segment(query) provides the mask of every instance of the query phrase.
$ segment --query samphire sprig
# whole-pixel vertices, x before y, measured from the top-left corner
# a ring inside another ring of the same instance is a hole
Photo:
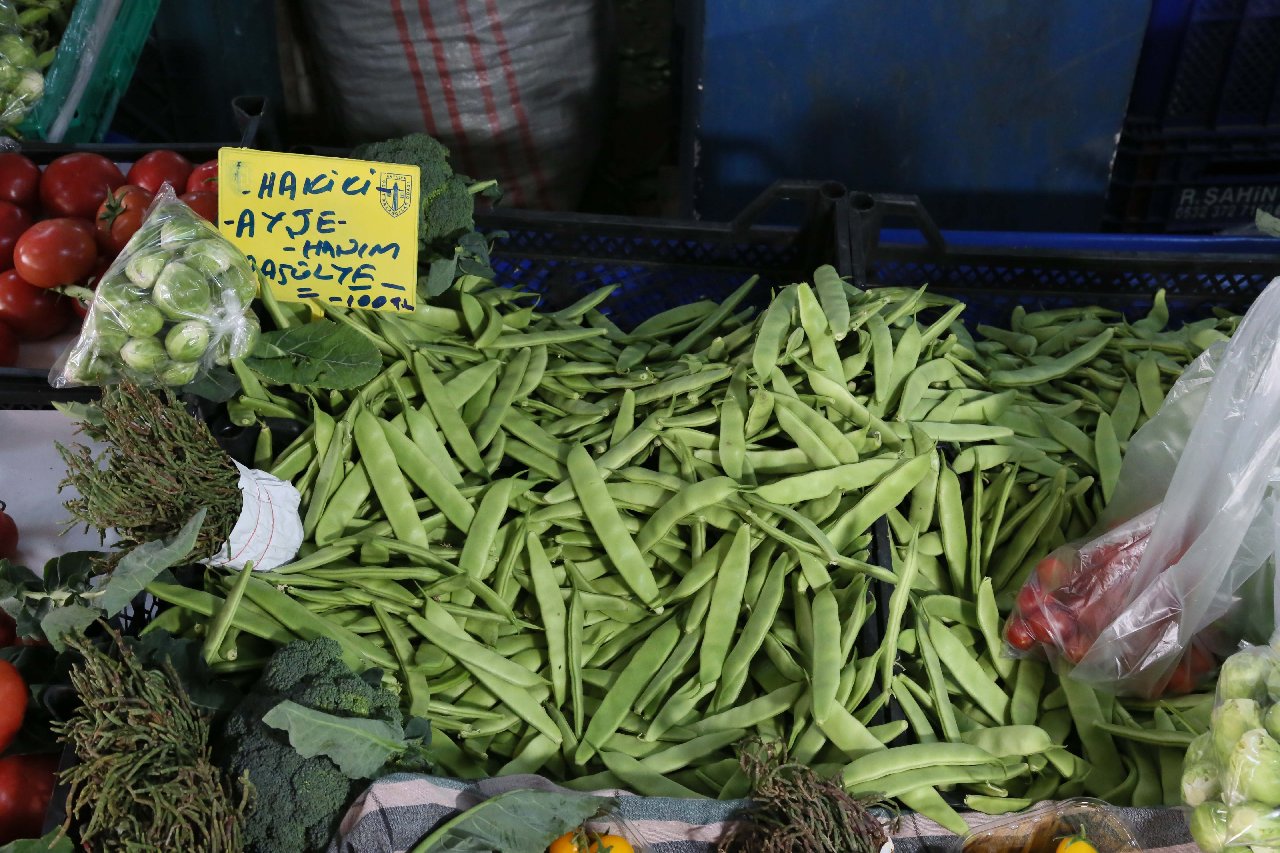
[[[118,632],[111,631],[112,643],[105,651],[83,637],[67,640],[83,659],[71,668],[70,679],[83,704],[67,722],[54,725],[60,741],[74,750],[79,762],[61,774],[68,786],[66,831],[74,821],[83,847],[110,853],[145,850],[197,850],[219,853],[242,850],[245,817],[251,794],[247,776],[232,781],[211,758],[209,720],[196,709],[172,665],[166,660],[160,669],[146,669]]]
[[[744,743],[739,750],[741,768],[750,783],[752,804],[740,814],[716,847],[722,853],[877,853],[887,839],[885,828],[868,807],[875,803],[848,794],[836,780],[825,779],[808,766],[790,761],[785,748],[775,743],[753,739]]]
[[[174,536],[201,506],[208,509],[194,550],[199,557],[212,555],[226,541],[240,513],[242,500],[238,485],[239,474],[232,461],[217,444],[204,423],[191,415],[168,390],[159,395],[125,382],[104,389],[100,402],[78,431],[108,447],[97,459],[84,445],[58,446],[69,472],[59,489],[72,485],[80,494],[65,504],[75,523],[84,523],[102,532],[114,528],[120,535],[122,548]]]

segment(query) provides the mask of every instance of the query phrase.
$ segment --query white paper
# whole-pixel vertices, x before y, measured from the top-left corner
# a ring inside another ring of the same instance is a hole
[[[240,475],[238,484],[244,499],[242,511],[229,537],[226,547],[205,562],[209,565],[241,569],[252,560],[254,571],[269,571],[293,560],[303,539],[303,526],[299,511],[300,495],[293,485],[260,470],[248,468],[236,462]]]

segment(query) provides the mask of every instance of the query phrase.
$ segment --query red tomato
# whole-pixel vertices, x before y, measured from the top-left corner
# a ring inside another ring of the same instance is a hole
[[[154,197],[153,193],[140,187],[126,184],[112,191],[99,208],[96,220],[96,235],[98,244],[104,252],[113,255],[118,254],[141,225],[145,217],[147,209]]]
[[[16,632],[16,623],[14,619],[1,609],[0,612],[0,648],[7,647],[14,645],[17,639]]]
[[[0,319],[14,331],[22,341],[36,341],[46,339],[65,329],[68,321],[68,313],[61,294],[33,286],[27,282],[13,269],[0,274]]]
[[[0,845],[24,838],[37,838],[41,835],[44,819],[56,782],[58,759],[57,755],[16,755],[0,759]]]
[[[13,664],[0,658],[0,753],[6,750],[21,727],[28,701],[28,693],[27,686],[21,675]]]
[[[31,227],[33,220],[30,213],[20,207],[8,202],[0,201],[0,269],[7,269],[13,267],[13,255],[15,244],[24,232]]]
[[[161,186],[167,182],[177,194],[183,191],[194,166],[185,157],[174,151],[161,149],[150,152],[137,160],[130,169],[126,178],[126,183],[140,187],[153,194],[159,192]]]
[[[1035,644],[1035,640],[1030,631],[1028,624],[1024,619],[1014,616],[1008,622],[1005,629],[1005,639],[1013,649],[1024,652],[1030,650]]]
[[[1059,588],[1066,582],[1070,571],[1069,566],[1061,560],[1053,556],[1049,556],[1040,561],[1036,568],[1036,575],[1041,587],[1045,590],[1050,592]]]
[[[1180,695],[1192,692],[1195,686],[1193,678],[1188,667],[1183,663],[1179,663],[1168,680],[1163,691],[1163,695]]]
[[[33,161],[23,155],[13,152],[0,153],[0,200],[25,208],[33,208],[39,200],[40,169]]]
[[[195,167],[188,178],[185,189],[189,193],[199,191],[209,191],[216,192],[218,187],[218,161],[214,159]]]
[[[59,157],[46,167],[40,186],[41,201],[47,213],[56,217],[76,217],[91,220],[109,192],[125,183],[124,176],[112,161],[98,154],[80,152]]]
[[[1074,617],[1068,610],[1050,601],[1030,612],[1024,612],[1023,616],[1027,623],[1031,634],[1040,643],[1061,647],[1076,635],[1076,622]]]
[[[1093,639],[1077,629],[1075,633],[1063,644],[1062,651],[1065,658],[1073,664],[1079,663],[1086,655],[1093,643]]]
[[[216,192],[208,191],[198,191],[184,194],[179,198],[199,215],[215,225],[217,224],[218,197]]]
[[[3,322],[0,322],[0,367],[10,367],[17,363],[19,353],[18,340],[16,333]],[[0,557],[5,556],[4,549],[0,546]]]
[[[1024,615],[1034,612],[1040,606],[1046,597],[1037,580],[1033,577],[1020,589],[1016,599],[1016,609]]]
[[[14,251],[14,268],[27,282],[38,287],[52,287],[75,283],[85,278],[92,270],[97,259],[97,252],[92,225],[84,220],[65,218],[43,220],[26,231],[18,241]]]

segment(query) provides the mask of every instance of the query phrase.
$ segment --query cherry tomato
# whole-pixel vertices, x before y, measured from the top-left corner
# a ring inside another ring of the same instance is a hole
[[[185,189],[189,193],[199,191],[209,191],[216,192],[218,187],[218,161],[214,159],[195,167],[188,178]]]
[[[14,619],[7,613],[0,609],[0,648],[12,646],[17,642],[16,623]]]
[[[1063,656],[1073,664],[1079,663],[1089,651],[1095,638],[1088,636],[1077,628],[1076,632],[1063,644],[1062,649]]]
[[[1064,608],[1049,600],[1032,611],[1022,613],[1030,632],[1036,641],[1048,645],[1060,647],[1076,635],[1076,622],[1074,616]]]
[[[80,152],[59,157],[47,166],[40,184],[40,197],[46,212],[54,217],[75,217],[91,220],[109,192],[125,183],[124,176],[112,161],[98,154]]]
[[[11,367],[17,363],[19,352],[18,339],[16,333],[3,322],[0,322],[0,367]],[[4,556],[3,549],[0,549],[0,556]]]
[[[1164,686],[1163,695],[1180,695],[1192,692],[1195,686],[1194,680],[1188,667],[1183,663],[1179,663]]]
[[[1083,833],[1062,838],[1057,846],[1055,853],[1099,853],[1093,844],[1087,839]]]
[[[0,200],[25,208],[35,207],[39,199],[39,189],[41,174],[39,167],[26,156],[13,152],[0,153]]]
[[[1023,618],[1015,616],[1008,621],[1005,630],[1005,639],[1013,649],[1024,652],[1029,650],[1034,646],[1036,641],[1027,623]]]
[[[28,700],[27,685],[15,666],[6,660],[0,659],[0,753],[7,749],[22,725]]]
[[[212,223],[217,224],[218,197],[216,192],[208,191],[198,191],[186,193],[179,197],[184,202],[203,218]]]
[[[8,202],[0,201],[0,269],[7,269],[13,267],[13,255],[15,244],[24,232],[31,227],[33,220],[30,213],[20,207]]]
[[[566,833],[553,841],[548,849],[548,853],[635,853],[634,847],[623,837],[611,834],[597,834],[580,828]]]
[[[1039,562],[1036,568],[1036,575],[1042,589],[1051,592],[1061,587],[1066,581],[1069,575],[1069,566],[1061,560],[1053,556],[1049,556]]]
[[[35,287],[26,281],[13,269],[0,274],[0,319],[16,333],[21,341],[36,341],[46,339],[65,329],[69,319],[63,296],[55,292]]]
[[[159,192],[161,186],[167,182],[177,194],[185,191],[187,182],[194,165],[180,154],[170,150],[161,149],[150,152],[137,160],[130,169],[126,177],[126,182],[144,189],[153,194]]]
[[[14,269],[29,283],[38,287],[52,287],[75,283],[85,278],[92,270],[97,259],[97,252],[92,225],[84,220],[65,218],[58,218],[41,221],[26,231],[18,241],[14,251]]]
[[[141,225],[154,196],[152,192],[137,186],[126,184],[112,191],[99,208],[95,222],[97,242],[102,251],[111,255],[118,254]]]
[[[45,815],[55,787],[58,763],[57,755],[16,755],[0,759],[0,845],[24,838],[38,838],[41,834]]]
[[[1025,615],[1036,610],[1047,597],[1037,580],[1032,578],[1020,589],[1016,599],[1016,606],[1018,611]]]
[[[7,505],[0,500],[0,558],[7,559],[13,559],[16,555],[19,536],[16,524],[6,511]]]

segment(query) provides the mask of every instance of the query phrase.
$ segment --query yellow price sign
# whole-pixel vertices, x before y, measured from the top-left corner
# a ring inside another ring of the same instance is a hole
[[[239,148],[221,148],[218,159],[219,230],[244,253],[278,300],[299,302],[314,299],[354,308],[401,312],[413,312],[416,292],[420,191],[419,167],[338,158],[279,153]]]

